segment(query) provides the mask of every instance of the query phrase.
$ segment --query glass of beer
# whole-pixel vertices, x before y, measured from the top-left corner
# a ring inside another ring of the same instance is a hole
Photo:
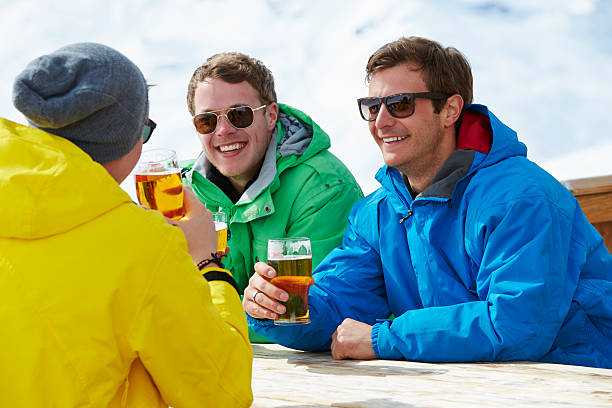
[[[223,212],[213,212],[212,215],[215,228],[217,236],[217,252],[221,255],[225,254],[227,245],[228,231],[226,214]]]
[[[183,188],[177,158],[176,152],[168,149],[153,149],[151,150],[143,151],[141,157],[134,170],[137,196],[140,204],[149,208],[161,211],[163,215],[174,220],[182,218],[185,214],[183,198]]]
[[[286,308],[286,312],[282,314],[274,321],[275,325],[294,325],[310,323],[308,308],[308,291],[314,282],[312,278],[312,258],[311,247],[309,238],[283,238],[281,239],[269,239],[268,244],[268,265],[272,266],[277,272],[277,276],[271,280],[271,283],[287,292],[290,296],[286,302],[281,302]]]

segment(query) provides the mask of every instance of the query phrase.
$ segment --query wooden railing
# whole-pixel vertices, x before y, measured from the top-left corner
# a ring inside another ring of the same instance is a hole
[[[568,180],[563,182],[566,187],[572,192],[577,199],[584,213],[589,221],[600,233],[603,236],[605,244],[609,251],[612,252],[612,175],[605,176],[579,179]]]

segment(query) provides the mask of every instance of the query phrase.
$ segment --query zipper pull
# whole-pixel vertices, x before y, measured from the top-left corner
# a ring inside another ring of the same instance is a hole
[[[408,212],[407,216],[404,217],[400,219],[399,223],[401,224],[407,219],[413,215],[413,211],[412,210],[408,210]]]

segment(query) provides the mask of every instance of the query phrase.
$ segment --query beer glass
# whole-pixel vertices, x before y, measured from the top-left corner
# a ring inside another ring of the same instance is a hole
[[[310,323],[308,308],[308,297],[309,287],[313,284],[312,273],[312,257],[310,241],[308,238],[284,238],[280,239],[269,239],[268,244],[268,265],[272,266],[277,272],[277,276],[271,280],[271,283],[287,292],[290,296],[286,302],[281,302],[286,308],[286,312],[282,314],[274,321],[274,325],[294,325]]]
[[[227,245],[228,231],[226,214],[223,212],[213,212],[212,215],[215,228],[217,236],[217,252],[221,255],[225,254]]]
[[[183,200],[183,188],[176,154],[173,150],[165,149],[153,149],[151,150],[143,151],[140,159],[136,166],[134,171],[138,201],[143,205],[149,208],[161,211],[167,217],[175,220],[182,218],[185,214],[185,210]]]

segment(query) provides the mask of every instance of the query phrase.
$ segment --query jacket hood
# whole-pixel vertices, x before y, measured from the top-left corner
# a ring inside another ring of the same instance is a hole
[[[323,150],[329,149],[331,145],[329,136],[306,114],[288,105],[283,104],[279,104],[279,122],[282,126],[278,127],[276,152],[282,157],[294,156],[293,160],[300,162],[307,160]]]
[[[517,133],[499,120],[486,106],[482,105],[473,104],[466,107],[466,114],[474,113],[483,118],[483,126],[486,126],[492,134],[492,143],[489,153],[480,162],[473,165],[471,171],[477,170],[478,168],[487,167],[500,161],[515,156],[527,156],[527,149],[525,145],[518,140]]]
[[[0,237],[7,238],[32,239],[47,237],[64,232],[93,219],[123,203],[131,202],[129,195],[123,191],[104,168],[71,142],[63,138],[0,118]],[[83,178],[89,182],[83,183]]]
[[[516,132],[505,125],[484,105],[471,104],[466,107],[458,133],[457,149],[450,156],[436,175],[430,186],[417,196],[423,196],[445,198],[451,197],[458,182],[466,176],[482,168],[487,167],[511,157],[527,155],[527,147],[518,140]],[[408,191],[398,170],[385,165],[376,173],[376,178],[387,191],[394,191],[401,190],[403,195],[409,197]]]

